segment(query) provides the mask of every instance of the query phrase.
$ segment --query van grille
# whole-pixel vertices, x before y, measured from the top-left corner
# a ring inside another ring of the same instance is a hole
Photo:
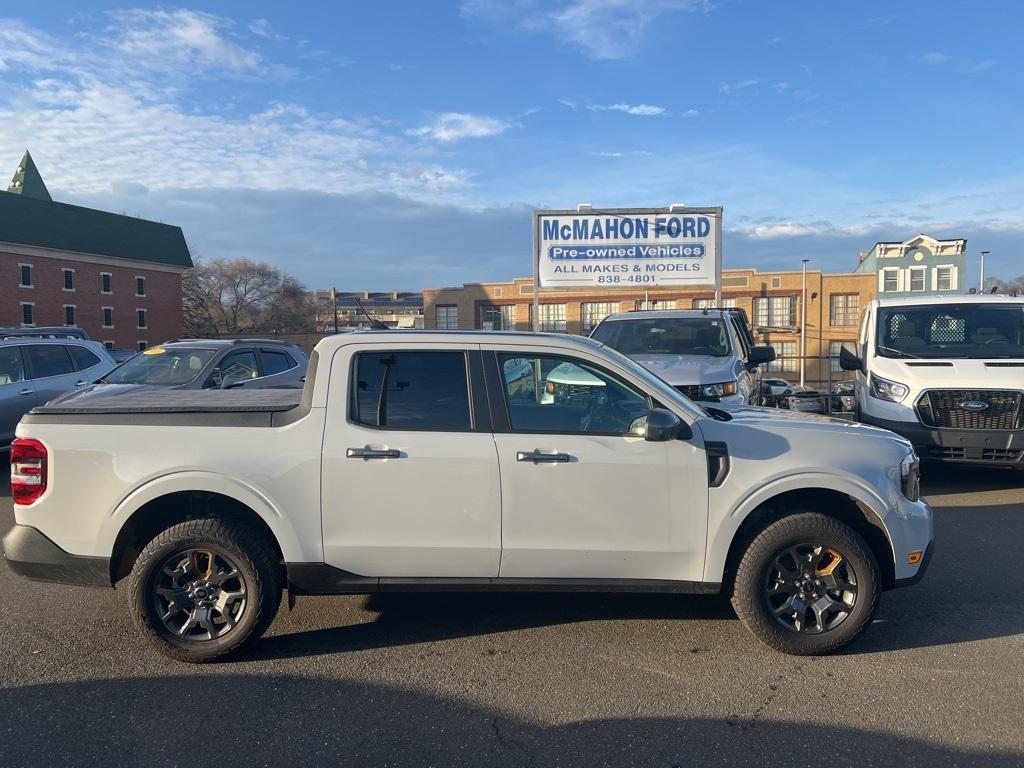
[[[980,461],[988,463],[1017,463],[1021,457],[1021,450],[1009,449],[972,448],[952,446],[929,446],[926,450],[926,455],[931,458],[949,460],[974,461]]]
[[[918,402],[917,408],[922,424],[929,427],[942,428],[988,430],[1012,430],[1024,427],[1024,413],[1021,408],[1022,392],[1010,390],[933,390],[925,393]],[[974,410],[964,408],[963,403],[981,402],[988,406],[984,410]]]

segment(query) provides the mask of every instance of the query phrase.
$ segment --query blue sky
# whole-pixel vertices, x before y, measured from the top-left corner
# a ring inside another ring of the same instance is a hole
[[[900,240],[918,232],[967,238],[973,269],[979,249],[991,250],[988,273],[1010,277],[1024,272],[1024,62],[1018,37],[1024,22],[1024,5],[1010,2],[772,2],[728,0],[467,0],[461,2],[329,3],[224,2],[202,6],[127,6],[82,0],[17,5],[15,17],[0,19],[0,173],[12,174],[22,151],[29,147],[55,198],[181,224],[198,257],[245,256],[273,261],[312,287],[409,289],[528,275],[531,207],[664,205],[673,202],[725,206],[725,267],[798,268],[802,257],[829,271],[847,271],[875,240]]]

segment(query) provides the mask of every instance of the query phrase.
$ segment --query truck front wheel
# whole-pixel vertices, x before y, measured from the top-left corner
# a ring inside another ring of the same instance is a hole
[[[201,662],[217,660],[258,639],[270,625],[278,609],[282,588],[279,568],[270,545],[257,533],[244,525],[217,518],[205,518],[186,521],[168,528],[147,544],[134,564],[130,580],[131,610],[139,627],[164,655],[180,661]]]
[[[745,626],[766,645],[787,654],[808,655],[831,653],[852,641],[870,622],[878,606],[881,578],[877,562],[862,537],[841,521],[818,513],[798,512],[768,525],[750,544],[740,559],[733,586],[732,605]]]

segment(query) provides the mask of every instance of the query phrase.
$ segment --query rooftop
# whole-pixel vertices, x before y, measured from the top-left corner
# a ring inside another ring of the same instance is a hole
[[[53,201],[27,151],[7,192],[0,192],[0,242],[31,246],[69,252],[112,257],[184,268],[193,267],[188,247],[180,227],[129,216]]]

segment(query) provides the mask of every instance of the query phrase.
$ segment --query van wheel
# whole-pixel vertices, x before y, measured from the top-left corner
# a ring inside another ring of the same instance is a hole
[[[743,623],[759,640],[776,650],[793,655],[814,655],[834,652],[856,638],[872,619],[879,601],[881,576],[876,560],[861,536],[847,525],[833,518],[814,512],[799,512],[770,524],[752,541],[743,554],[736,572],[731,599],[733,607]]]
[[[278,610],[282,589],[279,566],[271,547],[264,538],[244,525],[215,518],[204,518],[184,522],[168,528],[147,544],[134,564],[130,580],[130,600],[132,613],[139,627],[164,655],[182,662],[205,662],[219,659],[257,640],[270,625]]]

